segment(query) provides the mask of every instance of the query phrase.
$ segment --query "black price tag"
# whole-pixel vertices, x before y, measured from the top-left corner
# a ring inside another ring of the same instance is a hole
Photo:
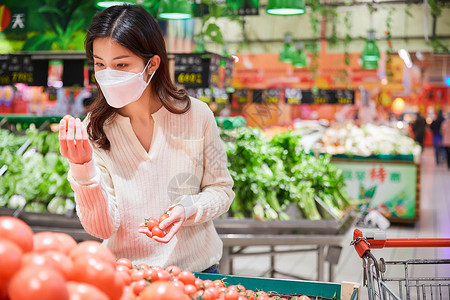
[[[210,86],[209,82],[210,70],[210,54],[193,53],[191,54],[175,54],[175,68],[175,83],[182,85],[186,88],[206,88]]]
[[[63,61],[63,72],[62,79],[64,88],[65,87],[77,86],[81,87],[84,86],[84,70],[85,60],[83,59],[68,59]]]
[[[280,100],[280,90],[278,89],[268,89],[264,91],[263,98],[265,102],[265,103],[272,104],[278,104]]]
[[[34,80],[33,73],[34,68],[32,62],[30,55],[10,55],[8,63],[8,71],[10,75],[11,81],[13,83],[19,83],[32,84]],[[46,71],[48,72],[48,68]]]
[[[248,89],[237,89],[236,92],[237,102],[240,104],[244,104],[249,102],[248,91],[249,93]]]
[[[0,59],[0,86],[3,85],[9,85],[11,84],[11,80],[10,75],[8,69],[8,58],[4,58]]]
[[[337,105],[338,104],[348,104],[352,105],[355,104],[355,91],[353,90],[335,90],[335,96]]]
[[[255,103],[262,103],[263,101],[263,91],[264,90],[258,89],[252,91],[253,93],[252,102]]]

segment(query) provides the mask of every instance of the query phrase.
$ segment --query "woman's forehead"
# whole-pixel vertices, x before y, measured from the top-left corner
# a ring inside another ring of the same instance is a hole
[[[103,38],[98,38],[94,40],[93,45],[93,55],[105,59],[111,59],[122,56],[134,57],[138,58],[139,57],[130,50],[123,46],[118,43],[111,38],[107,37]]]

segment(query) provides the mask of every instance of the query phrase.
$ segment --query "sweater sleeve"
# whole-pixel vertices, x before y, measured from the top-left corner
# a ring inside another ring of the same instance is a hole
[[[227,168],[227,158],[225,150],[220,137],[214,117],[211,111],[205,127],[205,135],[203,154],[203,177],[201,181],[201,192],[194,195],[183,195],[179,203],[185,207],[186,213],[186,222],[183,224],[186,226],[199,224],[213,219],[228,211],[235,194],[232,189],[234,183]]]
[[[77,213],[84,228],[89,234],[102,239],[106,239],[112,236],[117,230],[120,223],[120,219],[112,180],[104,161],[93,146],[93,160],[84,164],[70,164],[70,169],[68,175],[68,179],[75,194],[75,198]]]

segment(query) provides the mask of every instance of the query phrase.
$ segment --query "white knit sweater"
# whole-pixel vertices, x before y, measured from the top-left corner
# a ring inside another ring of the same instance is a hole
[[[227,211],[234,197],[232,189],[233,181],[227,168],[227,159],[212,112],[206,104],[191,97],[191,109],[185,114],[171,114],[164,106],[152,115],[154,119],[154,130],[151,146],[148,154],[140,143],[133,131],[129,118],[118,115],[113,121],[105,125],[104,130],[111,144],[111,150],[107,151],[94,147],[93,161],[83,165],[71,164],[68,178],[74,191],[78,215],[85,230],[92,235],[105,240],[104,244],[111,249],[117,258],[128,258],[135,264],[143,263],[162,266],[176,265],[183,269],[199,272],[219,262],[222,254],[222,243],[213,225],[212,219],[219,216]],[[168,244],[159,243],[137,231],[146,218],[158,216],[176,203],[180,203],[185,207],[187,221]]]

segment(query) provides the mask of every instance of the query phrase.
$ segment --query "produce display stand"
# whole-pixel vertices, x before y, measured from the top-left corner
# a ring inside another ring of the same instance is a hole
[[[324,281],[325,262],[329,263],[329,281],[333,282],[334,267],[338,262],[341,250],[341,246],[347,230],[356,221],[355,212],[350,212],[341,221],[329,220],[320,220],[316,221],[302,220],[282,221],[278,220],[268,221],[225,219],[215,219],[214,223],[217,231],[223,243],[224,250],[220,264],[222,273],[233,274],[233,259],[239,256],[270,255],[270,267],[267,273],[272,277],[277,274],[299,279],[305,279],[294,275],[281,272],[275,269],[275,255],[290,253],[317,252],[317,281]],[[101,240],[92,236],[85,231],[76,215],[60,215],[48,213],[36,213],[26,212],[20,209],[13,209],[0,207],[0,216],[5,215],[18,217],[27,223],[35,232],[50,231],[67,233],[78,242],[86,240]],[[271,251],[244,251],[244,249],[251,250],[251,246],[269,246]],[[298,246],[298,249],[284,250],[277,250],[276,246]]]
[[[281,279],[265,278],[238,276],[202,273],[195,273],[195,276],[203,280],[221,280],[227,284],[234,285],[242,285],[247,289],[256,291],[258,290],[262,290],[273,295],[279,295],[280,297],[308,295],[312,299],[316,299],[320,300],[329,299],[354,300],[358,299],[359,291],[359,286],[358,284],[342,282],[342,284],[336,283]]]
[[[274,220],[260,221],[247,219],[239,220],[227,218],[214,220],[215,227],[223,242],[224,249],[220,265],[221,272],[228,274],[233,274],[233,258],[241,256],[266,255],[270,256],[270,267],[266,274],[273,278],[277,274],[298,279],[305,279],[298,276],[276,270],[275,265],[275,255],[291,253],[313,252],[317,252],[317,281],[324,281],[324,276],[325,260],[329,265],[329,281],[333,282],[334,267],[338,262],[341,250],[341,245],[345,237],[346,230],[356,221],[356,214],[351,211],[341,220],[319,220],[315,221],[305,220],[294,220],[288,221]],[[265,251],[252,251],[251,246],[269,246],[271,250]],[[295,249],[283,250],[278,250],[276,246],[299,246]]]
[[[420,165],[414,159],[412,155],[386,155],[388,154],[369,157],[359,157],[361,156],[347,157],[345,155],[337,156],[333,156],[331,162],[337,167],[341,169],[346,180],[347,185],[345,189],[351,198],[367,203],[371,207],[376,209],[391,222],[398,223],[413,223],[419,220],[420,212],[420,194],[421,170]]]
[[[29,125],[30,124],[35,124],[37,128],[38,127],[39,127],[46,123],[50,124],[51,123],[59,123],[62,118],[62,116],[43,116],[21,115],[20,114],[14,115],[4,115],[0,114],[0,124],[4,123],[15,124],[21,124],[25,126]]]

